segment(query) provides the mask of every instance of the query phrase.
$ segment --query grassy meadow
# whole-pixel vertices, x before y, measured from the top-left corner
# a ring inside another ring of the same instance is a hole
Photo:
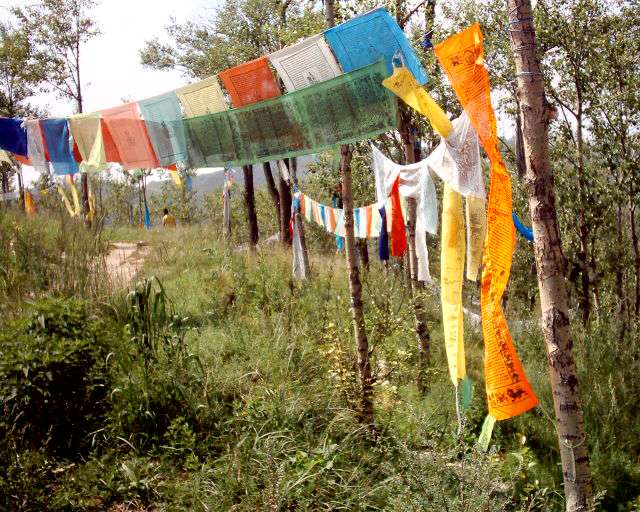
[[[477,450],[476,443],[486,412],[483,379],[483,343],[479,326],[467,321],[465,327],[468,372],[474,386],[460,430],[443,346],[439,296],[428,288],[423,297],[430,318],[431,354],[425,393],[417,388],[418,353],[405,277],[401,267],[384,269],[372,254],[371,270],[363,272],[366,323],[373,365],[376,436],[357,422],[358,380],[344,256],[336,254],[330,236],[308,227],[313,276],[308,282],[291,281],[291,252],[277,243],[262,243],[255,255],[247,249],[240,197],[236,198],[233,241],[224,241],[218,212],[199,224],[171,230],[106,229],[93,232],[58,213],[27,220],[14,211],[0,211],[0,307],[4,320],[0,336],[0,397],[4,412],[0,424],[0,511],[254,511],[315,510],[562,511],[562,481],[543,343],[534,312],[518,282],[535,287],[535,280],[527,279],[527,254],[517,254],[514,265],[515,283],[506,307],[522,363],[542,403],[535,411],[497,425],[488,454]],[[602,315],[598,323],[574,331],[594,476],[602,510],[629,511],[640,508],[640,417],[638,409],[640,349],[637,330],[620,331]],[[104,264],[109,242],[145,240],[152,249],[139,275],[126,290],[111,285]],[[267,196],[259,194],[262,238],[273,233]],[[478,310],[476,285],[471,284],[465,302]],[[439,248],[431,239],[432,272],[436,275]]]

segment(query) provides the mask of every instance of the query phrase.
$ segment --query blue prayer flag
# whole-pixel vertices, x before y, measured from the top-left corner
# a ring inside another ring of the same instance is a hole
[[[28,153],[27,150],[27,137],[26,130],[23,126],[23,119],[15,118],[8,118],[0,117],[0,148],[9,152],[26,157]]]
[[[325,31],[324,35],[344,72],[349,72],[374,63],[382,59],[386,61],[389,74],[393,72],[393,58],[397,51],[401,53],[406,67],[410,70],[419,84],[424,85],[428,81],[428,77],[415,52],[403,31],[396,21],[385,8],[378,8]]]
[[[382,224],[378,241],[378,247],[379,259],[382,261],[389,261],[389,240],[387,228],[386,211],[385,207],[383,207],[379,210],[382,220]]]
[[[143,117],[146,123],[149,136],[161,165],[166,166],[187,161],[188,157],[185,132],[179,100],[175,92],[171,92],[138,102]]]
[[[72,148],[72,143],[67,119],[63,118],[54,118],[41,120],[41,125],[48,154],[51,163],[55,174],[60,175],[76,174],[79,170],[78,164],[75,160]]]

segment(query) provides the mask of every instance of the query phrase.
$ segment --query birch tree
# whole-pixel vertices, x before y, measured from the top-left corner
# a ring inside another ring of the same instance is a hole
[[[526,177],[529,193],[529,203],[535,239],[534,243],[538,282],[542,311],[542,327],[548,355],[548,362],[562,465],[566,500],[567,512],[586,511],[591,503],[592,484],[587,447],[587,441],[579,393],[570,327],[565,277],[565,263],[556,211],[553,175],[550,161],[548,131],[553,112],[545,95],[544,81],[536,51],[536,42],[530,0],[506,0],[511,29],[511,44],[517,72],[517,82],[526,166]]]

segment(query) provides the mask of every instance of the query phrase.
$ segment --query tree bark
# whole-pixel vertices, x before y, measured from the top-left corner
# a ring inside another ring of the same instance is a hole
[[[351,167],[352,151],[350,145],[341,146],[341,158],[340,165],[342,180],[342,190],[345,225],[345,250],[347,265],[349,269],[349,274],[351,301],[351,307],[354,332],[358,353],[358,364],[361,387],[361,401],[360,418],[362,422],[368,425],[373,425],[372,380],[368,343],[363,310],[362,291],[356,249],[356,243],[354,231],[354,222]]]
[[[325,6],[325,15],[328,28],[335,26],[335,4],[334,0],[324,0]]]
[[[369,270],[369,255],[367,241],[366,239],[357,239],[358,246],[358,250],[360,257],[360,261],[363,269],[367,271]]]
[[[279,193],[280,215],[280,240],[285,245],[291,245],[291,239],[289,231],[289,223],[291,216],[291,202],[292,202],[290,186],[279,171],[279,180],[278,185]]]
[[[81,175],[82,202],[83,206],[83,210],[85,225],[90,229],[92,224],[91,222],[89,198],[89,190],[88,177],[87,173],[82,172]]]
[[[565,278],[566,262],[562,249],[555,205],[555,192],[549,151],[548,130],[551,110],[545,96],[543,78],[536,54],[536,44],[530,0],[506,0],[511,30],[511,44],[518,74],[517,79],[527,172],[526,179],[534,236],[534,247],[541,304],[543,333],[546,345],[563,473],[566,501],[566,510],[572,512],[588,510],[592,500],[592,485],[582,407],[580,402],[572,339],[569,327],[568,305]]]
[[[418,263],[416,251],[417,200],[413,198],[407,198],[407,217],[409,266],[411,301],[414,314],[414,325],[418,347],[419,365],[417,383],[420,392],[426,392],[427,386],[425,381],[427,368],[430,358],[430,335],[428,329],[427,319],[423,301],[424,289],[424,283],[418,280]],[[400,133],[403,145],[405,164],[415,163],[415,139],[410,129],[409,112],[401,105]]]
[[[630,225],[634,255],[635,277],[635,299],[634,310],[636,318],[640,313],[640,244],[637,230],[635,214],[636,216],[635,205],[630,206]]]
[[[269,162],[263,162],[263,170],[265,178],[267,184],[267,188],[272,198],[278,221],[278,225],[280,226],[280,202],[279,193],[277,188],[272,174],[271,167]]]
[[[20,197],[19,203],[21,208],[23,212],[26,212],[25,198],[24,195],[25,194],[23,176],[22,170],[22,166],[23,165],[19,164],[16,166],[16,170],[18,182],[18,186]]]
[[[246,165],[242,167],[244,180],[244,191],[246,210],[247,219],[249,230],[249,240],[252,248],[254,251],[259,239],[259,234],[257,216],[255,204],[255,200],[253,176],[253,165]]]

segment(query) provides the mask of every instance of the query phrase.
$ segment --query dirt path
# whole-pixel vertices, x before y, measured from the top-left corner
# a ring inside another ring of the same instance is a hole
[[[109,277],[114,285],[119,286],[126,286],[134,279],[141,268],[144,261],[152,249],[142,241],[137,243],[114,243],[110,244],[110,250],[106,258],[106,266]]]

